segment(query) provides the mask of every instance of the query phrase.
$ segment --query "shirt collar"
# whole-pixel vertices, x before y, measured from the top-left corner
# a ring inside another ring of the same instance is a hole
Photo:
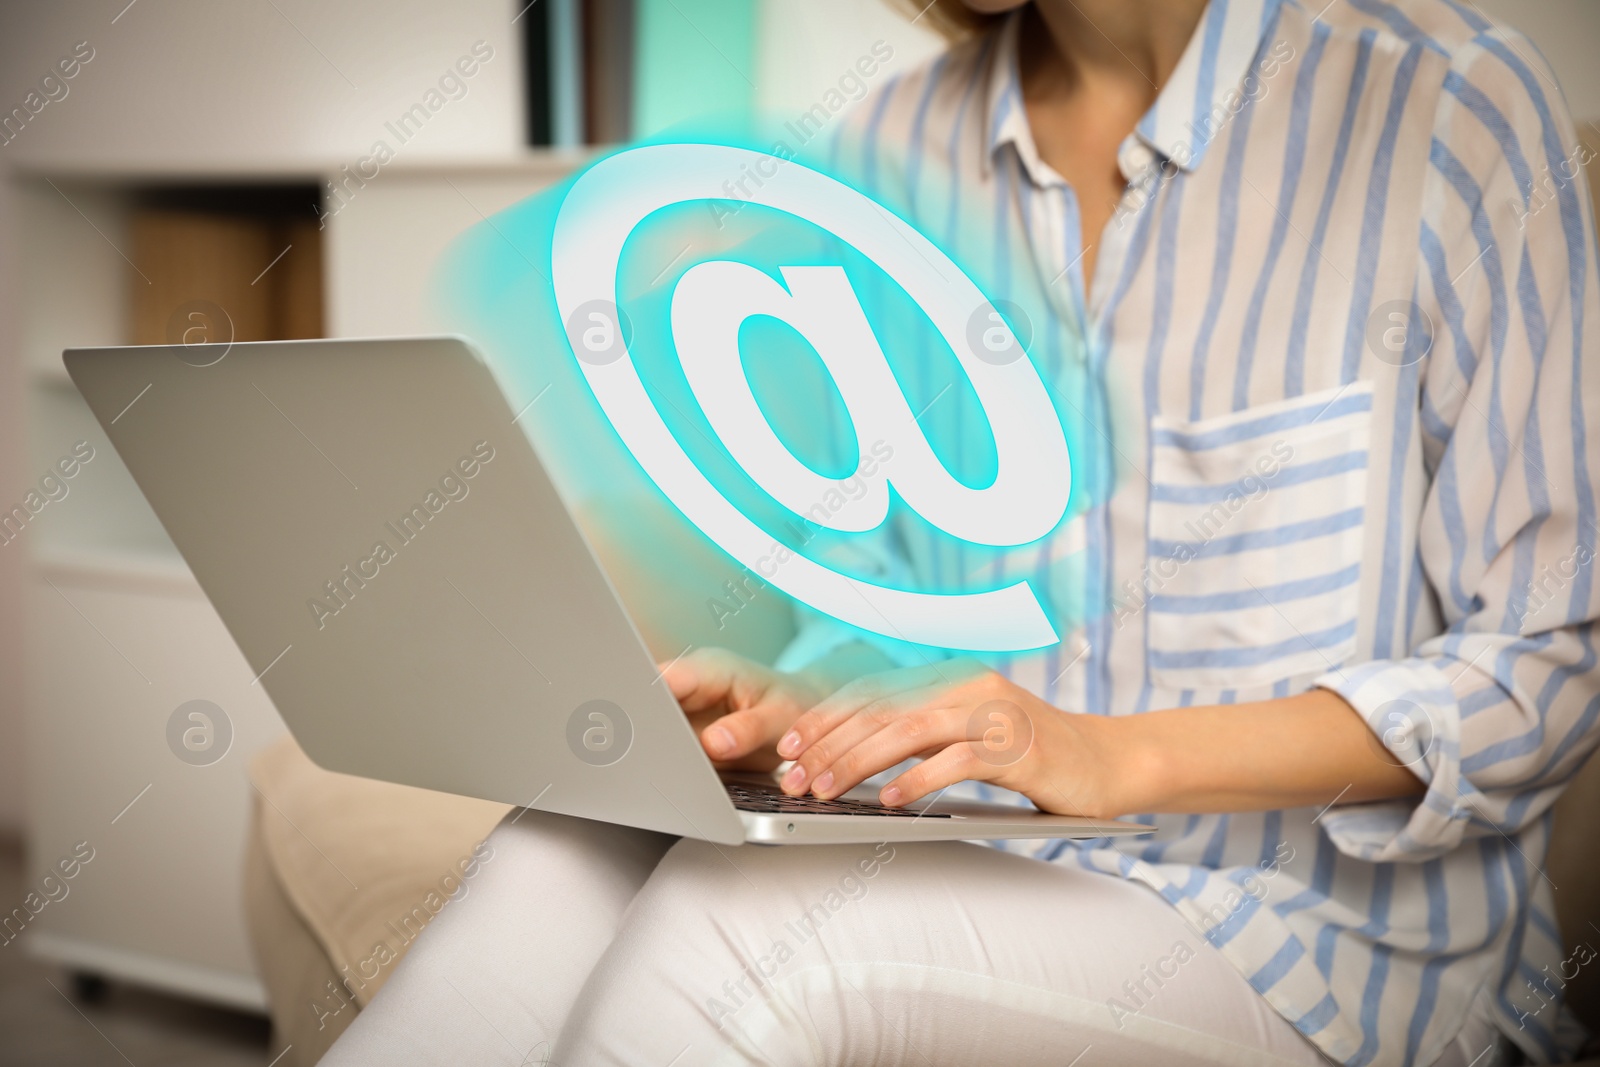
[[[1131,137],[1184,170],[1193,170],[1238,108],[1236,94],[1249,94],[1243,85],[1263,41],[1274,24],[1281,0],[1211,0],[1198,26],[1154,104],[1138,123]],[[989,161],[1005,143],[1014,145],[1026,169],[1038,185],[1061,183],[1060,177],[1039,159],[1021,96],[1017,43],[1022,14],[1019,10],[1006,20],[997,34],[986,90]]]
[[[1056,184],[1061,181],[1039,158],[1022,100],[1017,46],[1021,16],[1020,9],[1003,22],[994,41],[985,94],[988,150],[985,156],[985,167],[989,166],[1002,145],[1013,144],[1036,185]]]

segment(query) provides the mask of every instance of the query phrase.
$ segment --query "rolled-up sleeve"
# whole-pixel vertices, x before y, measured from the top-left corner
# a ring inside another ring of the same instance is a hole
[[[1596,455],[1590,434],[1600,427],[1600,344],[1594,227],[1582,166],[1593,154],[1580,143],[1550,73],[1526,40],[1505,34],[1463,51],[1451,69],[1434,133],[1420,239],[1421,253],[1413,328],[1426,329],[1432,345],[1417,367],[1421,455],[1430,475],[1417,535],[1418,564],[1446,626],[1403,659],[1375,661],[1328,673],[1314,683],[1338,693],[1362,715],[1393,762],[1409,767],[1427,786],[1422,799],[1335,807],[1322,822],[1340,850],[1371,861],[1421,861],[1444,854],[1469,837],[1518,831],[1542,817],[1600,741],[1600,683],[1595,646]]]

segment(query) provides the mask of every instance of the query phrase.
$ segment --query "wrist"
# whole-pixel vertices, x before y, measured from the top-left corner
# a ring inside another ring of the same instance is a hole
[[[1147,715],[1103,716],[1086,714],[1076,717],[1088,735],[1090,754],[1104,773],[1097,776],[1102,783],[1104,816],[1113,817],[1161,811],[1171,803],[1177,768],[1162,740],[1162,731],[1150,729]]]

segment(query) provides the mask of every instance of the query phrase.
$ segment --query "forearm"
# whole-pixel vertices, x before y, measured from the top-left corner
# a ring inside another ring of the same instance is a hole
[[[1125,812],[1232,812],[1357,802],[1419,795],[1424,784],[1405,766],[1397,766],[1360,716],[1341,697],[1320,688],[1293,696],[1243,704],[1181,708],[1099,720],[1105,749],[1119,766],[1118,806]]]

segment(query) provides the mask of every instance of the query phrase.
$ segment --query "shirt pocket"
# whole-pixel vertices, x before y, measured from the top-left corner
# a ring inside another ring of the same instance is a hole
[[[1148,561],[1145,577],[1148,669],[1152,685],[1172,689],[1239,689],[1323,671],[1348,659],[1355,649],[1372,404],[1372,382],[1358,383],[1197,422],[1153,419]]]

